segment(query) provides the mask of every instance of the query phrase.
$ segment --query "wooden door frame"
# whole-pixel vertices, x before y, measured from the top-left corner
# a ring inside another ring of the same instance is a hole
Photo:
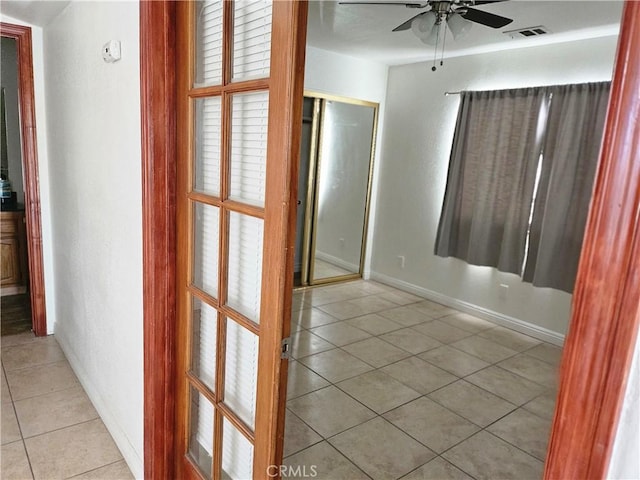
[[[623,15],[605,135],[574,297],[572,318],[563,356],[559,395],[545,470],[545,478],[603,478],[607,471],[640,321],[640,220],[637,214],[640,204],[640,125],[634,122],[640,108],[640,58],[632,53],[640,50],[640,2],[627,1]],[[175,95],[175,4],[165,1],[142,1],[140,8],[143,215],[144,335],[144,384],[145,390],[144,433],[145,478],[172,478],[174,470],[175,340],[175,239],[176,100]]]
[[[176,296],[176,168],[177,160],[176,137],[176,83],[175,62],[176,43],[175,30],[176,6],[173,1],[140,1],[140,40],[142,156],[143,259],[144,418],[144,477],[151,479],[170,479],[173,475],[175,462],[174,451],[175,380]]]
[[[47,336],[45,292],[43,259],[41,218],[38,165],[33,66],[32,42],[31,27],[17,25],[0,22],[0,36],[16,40],[18,67],[18,81],[22,158],[24,185],[29,280],[33,330],[36,336]]]

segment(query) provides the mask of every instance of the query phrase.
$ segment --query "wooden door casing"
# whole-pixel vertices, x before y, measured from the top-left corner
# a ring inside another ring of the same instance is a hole
[[[140,1],[140,51],[141,85],[143,267],[144,407],[144,476],[150,479],[169,479],[174,477],[175,467],[174,442],[175,393],[176,283],[176,203],[175,195],[176,157],[176,50],[175,39],[176,3],[172,1]]]
[[[47,335],[44,271],[38,164],[33,62],[31,27],[23,26],[0,22],[0,36],[15,39],[17,48],[18,66],[19,109],[20,117],[21,144],[24,184],[28,263],[28,271],[33,330],[36,336]]]

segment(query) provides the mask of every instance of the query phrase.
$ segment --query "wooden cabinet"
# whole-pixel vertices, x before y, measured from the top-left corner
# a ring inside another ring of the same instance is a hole
[[[5,211],[0,213],[0,283],[2,295],[6,295],[24,293],[26,289],[28,274],[26,256],[26,236],[25,232],[24,211]]]

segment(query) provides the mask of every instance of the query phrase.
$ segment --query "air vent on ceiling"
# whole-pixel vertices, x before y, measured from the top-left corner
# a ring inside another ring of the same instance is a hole
[[[530,27],[507,31],[503,32],[504,34],[508,35],[512,38],[524,38],[529,37],[538,36],[550,33],[549,29],[543,26],[533,26],[535,27]]]

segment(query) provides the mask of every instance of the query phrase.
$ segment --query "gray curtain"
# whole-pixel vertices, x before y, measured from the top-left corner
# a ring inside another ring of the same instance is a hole
[[[544,144],[540,181],[534,207],[527,258],[523,279],[541,287],[549,287],[572,292],[575,280],[602,137],[610,88],[610,82],[556,86],[551,88],[552,95],[547,123],[547,132]]]
[[[435,246],[435,254],[443,257],[454,256],[476,265],[493,266],[502,271],[521,274],[523,263],[537,167],[543,140],[544,124],[541,120],[541,112],[546,111],[550,91],[545,87],[481,92],[463,92],[452,150],[445,195]]]

